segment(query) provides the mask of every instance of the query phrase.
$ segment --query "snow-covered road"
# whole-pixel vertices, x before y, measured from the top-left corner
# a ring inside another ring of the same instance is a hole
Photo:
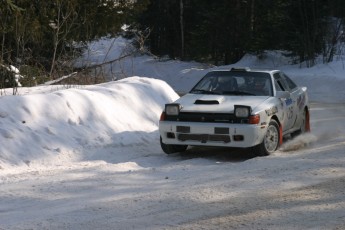
[[[108,146],[87,149],[89,158],[78,162],[42,169],[27,170],[22,172],[8,171],[0,174],[0,229],[147,229],[345,229],[345,160],[344,156],[345,142],[345,104],[312,104],[311,119],[313,132],[288,142],[278,151],[269,157],[252,158],[250,153],[241,150],[192,148],[184,154],[165,155],[159,148],[158,137],[156,142],[143,141],[141,145],[118,146]],[[158,133],[153,131],[148,138],[154,140]]]

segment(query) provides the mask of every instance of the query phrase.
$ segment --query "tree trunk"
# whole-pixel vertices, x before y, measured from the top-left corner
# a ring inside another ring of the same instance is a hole
[[[180,0],[180,21],[181,43],[181,59],[185,58],[184,57],[184,44],[185,46],[184,41],[185,43],[184,38],[184,32],[183,17],[183,12],[184,8],[183,4],[183,0]]]

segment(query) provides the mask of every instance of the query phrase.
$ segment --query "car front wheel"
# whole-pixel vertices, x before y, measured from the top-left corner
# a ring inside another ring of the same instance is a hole
[[[170,154],[179,152],[183,152],[187,149],[188,145],[173,145],[165,144],[162,142],[162,138],[160,136],[160,144],[162,149],[166,154]]]
[[[255,155],[260,156],[265,156],[269,155],[275,151],[276,151],[279,145],[280,136],[279,127],[278,123],[274,120],[271,120],[267,128],[267,130],[263,140],[262,143],[254,147]]]

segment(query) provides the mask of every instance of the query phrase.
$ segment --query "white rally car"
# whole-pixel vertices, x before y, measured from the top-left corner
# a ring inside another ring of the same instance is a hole
[[[265,156],[277,150],[285,135],[295,135],[303,132],[310,131],[308,95],[306,87],[299,87],[287,76],[279,70],[254,70],[247,68],[233,68],[229,70],[219,70],[209,72],[193,87],[191,91],[174,102],[166,105],[159,122],[160,141],[163,151],[168,154],[185,151],[188,146],[211,146],[248,148],[253,147],[254,153],[258,156]]]

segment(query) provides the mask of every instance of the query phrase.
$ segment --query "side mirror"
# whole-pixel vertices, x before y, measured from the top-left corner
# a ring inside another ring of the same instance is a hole
[[[292,97],[291,96],[290,92],[286,91],[276,91],[276,97],[281,99],[284,98],[282,99],[288,98]]]

